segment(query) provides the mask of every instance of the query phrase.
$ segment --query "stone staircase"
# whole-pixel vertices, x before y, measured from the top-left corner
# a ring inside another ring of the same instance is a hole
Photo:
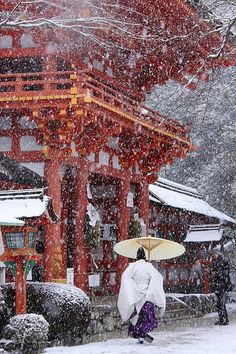
[[[199,310],[194,308],[190,306],[180,299],[176,297],[174,297],[167,295],[166,298],[166,310],[164,316],[164,320],[167,324],[172,321],[175,320],[183,320],[195,317],[200,317],[202,314]]]
[[[109,296],[98,296],[91,298],[92,310],[92,316],[90,325],[88,329],[88,332],[84,338],[84,342],[88,342],[102,340],[110,338],[122,337],[127,335],[127,325],[123,325],[117,308],[117,296],[111,295]],[[185,302],[179,297],[167,293],[166,298],[167,302],[165,315],[164,316],[164,322],[166,325],[171,324],[172,321],[181,320],[186,320],[195,317],[199,317],[203,314],[201,310],[196,305],[196,300],[193,307]]]

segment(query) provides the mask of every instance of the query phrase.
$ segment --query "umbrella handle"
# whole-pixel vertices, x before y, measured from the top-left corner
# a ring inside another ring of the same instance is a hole
[[[148,260],[150,263],[150,238],[149,240],[149,245],[148,256]]]

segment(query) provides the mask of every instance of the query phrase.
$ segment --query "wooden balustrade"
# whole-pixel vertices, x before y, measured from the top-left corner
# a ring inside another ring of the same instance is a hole
[[[70,93],[70,88],[74,85],[74,80],[70,80],[70,75],[74,73],[69,71],[70,72],[53,72],[41,73],[41,72],[21,74],[10,74],[6,75],[4,74],[0,74],[0,97],[4,97],[9,96],[9,92],[14,92],[14,95],[22,96],[26,94],[30,96],[34,96],[37,93],[57,94],[59,90],[60,91]],[[81,77],[81,72],[77,79],[77,83],[81,83],[82,75]]]
[[[151,123],[156,127],[160,127],[165,130],[168,130],[182,137],[188,137],[189,130],[177,121],[159,113],[156,111],[144,105],[121,93],[93,78],[89,78],[91,79],[85,83],[86,87],[90,90],[90,94],[96,98],[99,98],[115,107],[119,108],[129,113],[138,118]]]
[[[136,118],[140,123],[145,122],[153,126],[172,133],[182,138],[188,138],[189,131],[177,121],[172,119],[157,112],[142,104],[137,100],[135,100],[108,85],[89,75],[89,71],[83,70],[78,71],[44,72],[38,72],[10,74],[0,74],[0,102],[2,97],[11,100],[11,97],[18,97],[21,101],[21,97],[34,98],[34,96],[43,95],[45,100],[45,96],[53,96],[58,98],[60,94],[64,95],[77,94],[73,92],[83,95],[92,97],[94,101],[98,100],[112,107]]]

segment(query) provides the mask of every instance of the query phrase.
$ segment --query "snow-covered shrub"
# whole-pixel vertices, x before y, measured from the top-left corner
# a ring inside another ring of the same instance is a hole
[[[38,313],[40,313],[46,318],[50,325],[49,336],[50,340],[57,340],[61,341],[65,344],[70,344],[77,343],[81,340],[84,333],[85,333],[90,321],[91,313],[91,307],[89,299],[85,293],[80,289],[69,285],[48,283],[30,283],[27,288],[28,294],[28,306],[29,310],[33,310]]]
[[[23,353],[37,353],[42,351],[47,345],[48,334],[49,328],[49,324],[42,315],[32,314],[26,314],[22,315],[18,315],[11,318],[9,323],[4,329],[3,334],[4,338],[8,341],[4,347],[4,349],[10,351],[15,350],[19,351]]]
[[[64,344],[74,344],[79,343],[82,339],[83,335],[86,331],[90,321],[91,313],[91,307],[89,299],[85,293],[78,288],[69,285],[50,283],[32,283],[27,283],[27,312],[41,314],[48,322],[50,326],[48,336],[50,341],[58,341]],[[14,316],[15,312],[15,288],[14,284],[4,284],[3,289],[4,299],[6,303],[7,310],[4,312],[4,316],[0,316],[0,327],[9,322],[10,317]]]

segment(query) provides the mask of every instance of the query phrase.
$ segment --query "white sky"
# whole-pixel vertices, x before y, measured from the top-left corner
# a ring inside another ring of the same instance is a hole
[[[230,305],[230,324],[227,326],[215,326],[214,323],[217,319],[217,315],[213,314],[207,316],[203,319],[193,319],[189,322],[183,320],[170,326],[164,326],[152,333],[156,340],[151,344],[146,343],[142,345],[137,343],[137,340],[130,338],[118,339],[114,339],[103,342],[96,342],[73,347],[57,347],[45,349],[44,353],[51,354],[145,354],[219,354],[236,354],[236,341],[235,337],[236,329],[236,304]]]

